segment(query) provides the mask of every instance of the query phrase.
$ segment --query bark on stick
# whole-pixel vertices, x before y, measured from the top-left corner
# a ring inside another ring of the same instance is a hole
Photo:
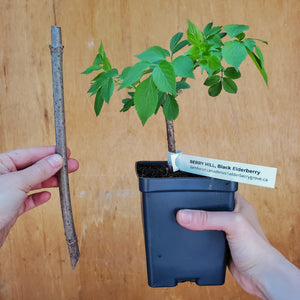
[[[61,34],[61,28],[56,26],[51,26],[51,43],[50,48],[51,52],[52,66],[53,92],[54,108],[56,143],[56,150],[63,158],[64,164],[58,175],[59,188],[61,207],[66,239],[68,247],[72,268],[74,269],[79,259],[80,254],[78,244],[73,218],[70,196],[69,185],[67,159],[66,137],[65,128],[64,97],[63,80],[63,69],[62,65],[63,49]]]
[[[175,141],[174,128],[173,121],[170,121],[166,119],[165,118],[166,122],[167,137],[168,147],[168,151],[171,152],[175,153],[176,151]]]

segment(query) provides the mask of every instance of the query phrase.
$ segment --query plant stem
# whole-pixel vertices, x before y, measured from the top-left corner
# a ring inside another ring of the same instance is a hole
[[[68,173],[66,140],[65,125],[64,100],[63,83],[63,73],[62,62],[63,46],[61,43],[61,28],[56,26],[51,26],[51,40],[52,44],[50,46],[52,62],[53,95],[55,124],[56,142],[56,152],[62,156],[64,161],[64,165],[57,175],[58,176],[59,188],[61,207],[66,239],[68,247],[72,268],[74,269],[79,259],[80,254],[78,244],[73,218],[70,196]]]
[[[165,118],[166,122],[167,139],[168,145],[168,151],[171,152],[176,153],[175,139],[174,128],[173,121],[170,121]]]

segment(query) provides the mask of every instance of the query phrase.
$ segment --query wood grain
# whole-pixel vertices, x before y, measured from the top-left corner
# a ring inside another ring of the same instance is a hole
[[[262,225],[271,243],[300,268],[299,217],[299,186],[300,154],[299,59],[299,1],[293,0],[202,0],[113,0],[52,0],[1,0],[0,5],[0,151],[55,143],[51,79],[51,60],[49,52],[50,28],[54,23],[54,7],[57,26],[62,27],[64,46],[64,78],[66,122],[68,145],[80,163],[79,171],[70,175],[70,189],[81,258],[75,270],[70,268],[61,219],[58,190],[53,190],[51,202],[21,217],[17,222],[0,252],[0,299],[32,300],[37,299],[157,299],[169,300],[192,299],[257,299],[241,290],[228,271],[225,285],[220,287],[199,287],[188,282],[169,289],[152,289],[147,286],[146,270],[140,201],[134,164],[138,160],[164,160],[167,156],[164,119],[161,113],[148,121],[144,129],[133,110],[123,114],[119,112],[124,91],[112,97],[110,106],[105,104],[99,118],[94,117],[93,101],[87,94],[90,78],[80,74],[93,60],[101,40],[112,63],[120,69],[136,61],[134,55],[155,44],[168,47],[168,40],[175,32],[185,30],[188,18],[201,27],[212,21],[217,25],[232,23],[248,24],[251,28],[249,34],[269,41],[269,46],[262,46],[266,69],[269,75],[269,87],[265,86],[257,71],[249,59],[241,69],[242,77],[239,81],[239,94],[232,96],[224,94],[216,99],[209,99],[199,72],[192,88],[179,97],[180,115],[175,124],[177,148],[187,154],[278,167],[276,189],[270,189],[240,184],[240,191],[255,207]]]

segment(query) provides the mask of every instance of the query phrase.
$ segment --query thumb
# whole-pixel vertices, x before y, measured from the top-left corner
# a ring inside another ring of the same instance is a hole
[[[31,166],[23,170],[19,171],[14,174],[17,177],[15,178],[18,185],[24,192],[28,193],[33,187],[46,180],[54,175],[60,170],[63,165],[63,159],[59,154],[55,154],[42,159],[37,162]]]
[[[184,209],[178,211],[176,217],[179,224],[184,227],[191,230],[221,230],[231,234],[234,230],[234,225],[236,214],[233,212],[211,212],[199,210],[188,210]]]

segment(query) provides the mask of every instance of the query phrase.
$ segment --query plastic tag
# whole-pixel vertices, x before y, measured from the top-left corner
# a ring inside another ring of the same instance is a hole
[[[235,162],[199,157],[195,156],[185,155],[180,150],[175,153],[168,153],[169,161],[172,165],[174,172],[179,170],[195,174],[226,180],[249,184],[271,188],[275,187],[277,168],[268,167],[256,165]]]

